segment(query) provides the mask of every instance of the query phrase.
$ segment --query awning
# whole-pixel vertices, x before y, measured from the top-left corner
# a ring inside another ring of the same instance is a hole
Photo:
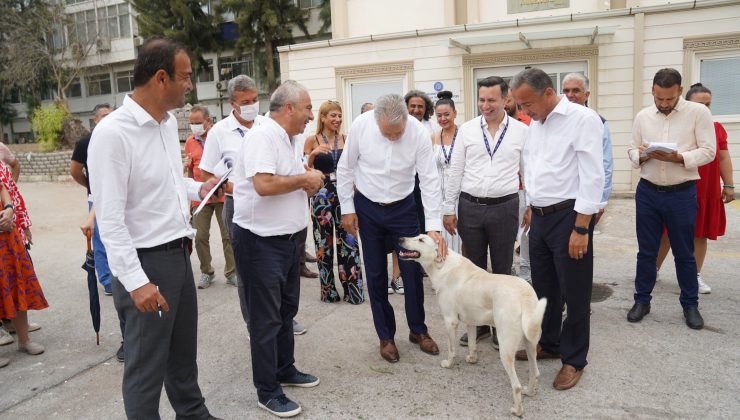
[[[619,25],[612,25],[610,26],[597,26],[545,31],[537,31],[515,32],[506,34],[475,36],[449,38],[449,46],[462,49],[470,53],[471,46],[522,41],[528,48],[532,48],[531,41],[541,40],[571,38],[588,37],[590,45],[594,43],[598,35],[613,35],[619,27]]]

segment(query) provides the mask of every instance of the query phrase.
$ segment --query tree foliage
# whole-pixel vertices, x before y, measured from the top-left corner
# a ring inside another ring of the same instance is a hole
[[[59,146],[63,129],[64,121],[69,117],[69,112],[58,103],[54,103],[37,108],[34,112],[31,121],[33,130],[37,140],[40,144],[43,151],[50,151],[54,150]]]
[[[322,24],[319,30],[319,34],[324,34],[328,32],[331,25],[331,0],[323,0],[323,1],[320,7],[319,16],[320,21],[321,20]]]
[[[278,84],[278,76],[275,64],[278,46],[294,43],[293,28],[296,27],[308,37],[308,30],[306,24],[308,16],[308,11],[298,7],[293,0],[222,0],[220,6],[219,11],[233,14],[235,22],[238,26],[239,36],[235,45],[237,53],[251,53],[254,58],[257,78],[263,80],[268,91],[272,91]]]
[[[0,81],[9,86],[19,87],[37,94],[49,82],[54,89],[56,97],[66,109],[67,99],[66,91],[76,78],[80,76],[87,57],[95,44],[95,39],[82,40],[67,35],[66,30],[72,23],[65,11],[63,2],[48,0],[0,0],[2,12],[0,16],[0,31],[3,41],[0,45],[0,61],[4,62],[0,70]]]
[[[192,74],[195,79],[198,70],[206,65],[203,55],[208,52],[216,52],[220,50],[218,20],[213,15],[206,12],[206,7],[211,3],[207,0],[128,0],[138,14],[136,18],[138,24],[140,36],[147,38],[153,36],[165,36],[179,41],[186,45],[194,57],[193,64],[196,71]],[[197,95],[193,95],[192,101],[197,103]]]

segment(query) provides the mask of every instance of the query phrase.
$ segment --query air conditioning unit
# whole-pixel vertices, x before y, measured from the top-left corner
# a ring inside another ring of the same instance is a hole
[[[111,39],[108,37],[104,36],[100,36],[98,37],[97,37],[95,42],[96,46],[96,50],[99,52],[109,52],[111,49]]]

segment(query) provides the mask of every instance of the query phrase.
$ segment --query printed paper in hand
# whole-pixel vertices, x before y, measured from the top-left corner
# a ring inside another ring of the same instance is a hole
[[[669,153],[671,153],[677,150],[677,143],[670,143],[650,142],[647,149],[641,154],[642,158],[653,152],[658,151]]]
[[[228,177],[232,171],[232,167],[228,167],[225,171],[221,177],[218,182],[203,198],[199,205],[193,213],[192,217],[198,214],[209,201],[213,195],[228,179]]]

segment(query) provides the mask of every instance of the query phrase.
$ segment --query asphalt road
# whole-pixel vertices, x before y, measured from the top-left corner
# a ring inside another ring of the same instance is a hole
[[[738,418],[739,412],[740,336],[740,287],[737,274],[740,270],[740,207],[728,206],[728,235],[711,244],[702,277],[714,288],[711,294],[700,296],[700,308],[707,324],[705,330],[693,331],[684,324],[673,267],[665,266],[655,290],[651,313],[640,324],[627,323],[625,314],[632,304],[636,248],[633,199],[612,199],[600,226],[602,233],[595,238],[595,282],[607,298],[593,304],[589,364],[579,385],[568,391],[555,391],[550,384],[560,367],[559,361],[540,361],[541,378],[538,395],[524,399],[525,419],[605,418]],[[22,183],[21,187],[34,224],[33,261],[51,308],[30,314],[30,319],[44,326],[31,337],[46,346],[47,352],[36,357],[15,352],[15,345],[0,347],[0,356],[11,358],[10,366],[0,369],[0,419],[124,419],[121,391],[122,365],[113,357],[121,339],[111,297],[101,296],[102,315],[101,346],[96,346],[89,315],[83,262],[85,242],[77,226],[84,220],[87,206],[83,189],[71,183]],[[287,389],[289,395],[303,404],[303,418],[317,419],[458,418],[507,418],[512,401],[509,383],[495,349],[481,342],[478,365],[468,365],[460,356],[452,370],[439,367],[442,357],[425,355],[408,342],[401,295],[389,297],[397,312],[400,363],[390,365],[380,358],[368,302],[355,307],[344,303],[320,303],[318,280],[303,278],[299,321],[308,327],[308,333],[296,338],[296,366],[321,378],[320,386],[310,389]],[[212,414],[229,419],[274,418],[257,407],[255,390],[252,384],[249,346],[235,288],[224,284],[222,256],[213,244],[218,283],[206,290],[199,291],[198,356],[201,387]],[[444,351],[442,321],[433,291],[426,283],[427,322],[432,335]],[[163,391],[161,409],[162,418],[175,418]],[[526,362],[516,363],[520,380],[526,383]],[[191,258],[195,273],[199,272],[196,254]]]

